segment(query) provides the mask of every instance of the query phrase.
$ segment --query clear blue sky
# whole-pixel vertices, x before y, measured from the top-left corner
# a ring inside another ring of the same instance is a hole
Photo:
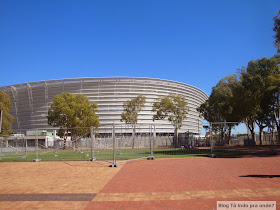
[[[185,0],[70,0],[0,0],[0,67],[1,75],[0,86],[43,80],[83,77],[127,76],[161,78],[195,85],[210,95],[212,87],[222,78],[235,73],[236,69],[246,65],[249,61],[265,57],[272,57],[276,52],[273,42],[273,19],[280,7],[280,0],[195,0],[191,1]]]

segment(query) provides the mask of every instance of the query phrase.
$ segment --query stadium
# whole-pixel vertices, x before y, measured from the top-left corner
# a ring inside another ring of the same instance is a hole
[[[48,125],[46,116],[51,103],[55,96],[64,92],[69,92],[75,94],[83,94],[87,96],[89,100],[98,104],[98,114],[101,126],[105,126],[114,123],[120,125],[127,126],[125,123],[120,121],[124,102],[141,94],[146,96],[146,102],[144,110],[139,114],[138,123],[146,125],[154,124],[156,129],[156,134],[170,134],[174,132],[174,128],[168,120],[161,120],[153,121],[152,105],[157,98],[173,94],[184,96],[187,100],[189,109],[187,118],[178,133],[183,133],[190,132],[195,134],[199,134],[202,127],[203,119],[195,109],[208,98],[207,94],[198,88],[184,83],[161,79],[148,78],[126,77],[101,77],[99,78],[84,78],[66,79],[50,80],[34,82],[30,82],[0,87],[10,96],[13,105],[10,113],[16,118],[13,124],[13,130],[49,129],[53,128]]]

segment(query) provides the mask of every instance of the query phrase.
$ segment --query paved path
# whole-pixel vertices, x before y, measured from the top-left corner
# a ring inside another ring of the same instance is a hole
[[[108,167],[109,163],[103,162],[48,162],[26,163],[0,163],[1,170],[0,189],[0,209],[121,209],[216,209],[217,201],[276,201],[280,210],[280,157],[255,157],[253,158],[196,158],[144,160],[132,161],[122,164],[117,168]]]

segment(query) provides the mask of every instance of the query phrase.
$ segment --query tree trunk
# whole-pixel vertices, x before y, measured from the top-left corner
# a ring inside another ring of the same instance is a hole
[[[277,143],[280,144],[280,125],[277,121],[277,119],[275,119],[277,131],[278,134],[277,139]]]
[[[63,150],[67,149],[66,148],[67,135],[66,135],[64,131],[63,141],[64,140]],[[67,131],[67,133],[68,133],[68,132]]]
[[[247,120],[246,124],[249,129],[250,130],[253,141],[255,142],[255,134],[254,127],[255,129],[254,120],[250,119],[247,119]]]
[[[263,136],[262,138],[263,130],[265,126],[263,126],[263,123],[259,121],[256,121],[257,124],[259,128],[259,139],[260,143],[259,142],[260,147],[262,144],[262,140]]]
[[[278,135],[277,140],[279,141],[277,141],[279,145],[280,143],[280,127],[277,127],[277,131]]]
[[[177,148],[178,146],[178,129],[177,125],[175,125],[174,134],[174,147]]]
[[[133,128],[132,139],[132,149],[134,149],[135,145],[135,124],[133,124]]]
[[[70,141],[72,144],[72,150],[76,150],[76,143],[73,139],[73,134],[72,131],[70,137]]]
[[[260,129],[259,134],[259,136],[260,144],[258,145],[262,146],[262,139],[263,127],[262,126],[258,129]]]
[[[251,138],[250,137],[250,129],[247,123],[244,124],[246,124],[247,132],[247,139]]]
[[[280,118],[279,120],[280,116],[280,98],[279,94],[278,94],[276,106],[273,107],[274,110],[272,111],[274,112],[273,115],[273,120],[276,126],[277,131],[278,135],[277,140],[277,144],[280,144]]]
[[[231,139],[231,134],[232,126],[230,124],[229,126],[228,130],[229,128],[228,137],[228,143],[227,141],[228,145]]]
[[[223,146],[225,144],[224,137],[225,135],[224,126],[220,126],[221,138],[220,144],[221,143]]]
[[[255,138],[255,133],[253,131],[252,134],[251,133],[253,141],[256,143]]]
[[[277,113],[278,112],[274,110],[274,114],[273,119],[276,126],[278,135],[277,138],[277,143],[280,144],[280,124],[277,119],[278,119],[280,118],[276,117],[280,115],[280,113]],[[280,112],[280,108],[279,111]]]
[[[64,139],[63,151],[64,150],[66,149],[66,139]]]

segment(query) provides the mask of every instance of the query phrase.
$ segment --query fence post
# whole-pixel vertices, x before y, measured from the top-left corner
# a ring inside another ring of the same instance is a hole
[[[217,156],[213,153],[214,148],[212,147],[214,147],[213,142],[213,136],[212,123],[210,123],[210,135],[211,133],[210,142],[211,152],[210,156],[214,158]]]
[[[94,142],[93,125],[92,127],[91,125],[90,129],[91,143],[91,159],[90,157],[89,161],[95,161],[96,159],[94,156],[93,146]]]
[[[24,144],[23,142],[25,149],[25,158],[27,155],[27,140],[24,135]]]
[[[39,162],[40,160],[38,157],[38,132],[36,128],[35,133],[36,137],[35,138],[35,150],[36,158],[32,160],[34,161],[32,162]]]
[[[59,147],[57,137],[56,139],[57,131],[55,130],[53,130],[53,134],[54,148],[55,152],[54,150],[54,156],[57,157],[58,156],[57,152],[58,148]]]
[[[271,155],[276,155],[277,154],[274,147],[273,133],[273,129],[272,128],[269,136],[270,147],[270,151],[269,151]]]
[[[153,149],[153,145],[155,133],[155,125],[149,125],[150,131],[150,156],[146,159],[150,160],[154,160]]]
[[[113,162],[111,166],[112,167],[118,167],[118,165],[116,159],[116,145],[115,130],[115,123],[113,123],[112,137],[113,141]]]

